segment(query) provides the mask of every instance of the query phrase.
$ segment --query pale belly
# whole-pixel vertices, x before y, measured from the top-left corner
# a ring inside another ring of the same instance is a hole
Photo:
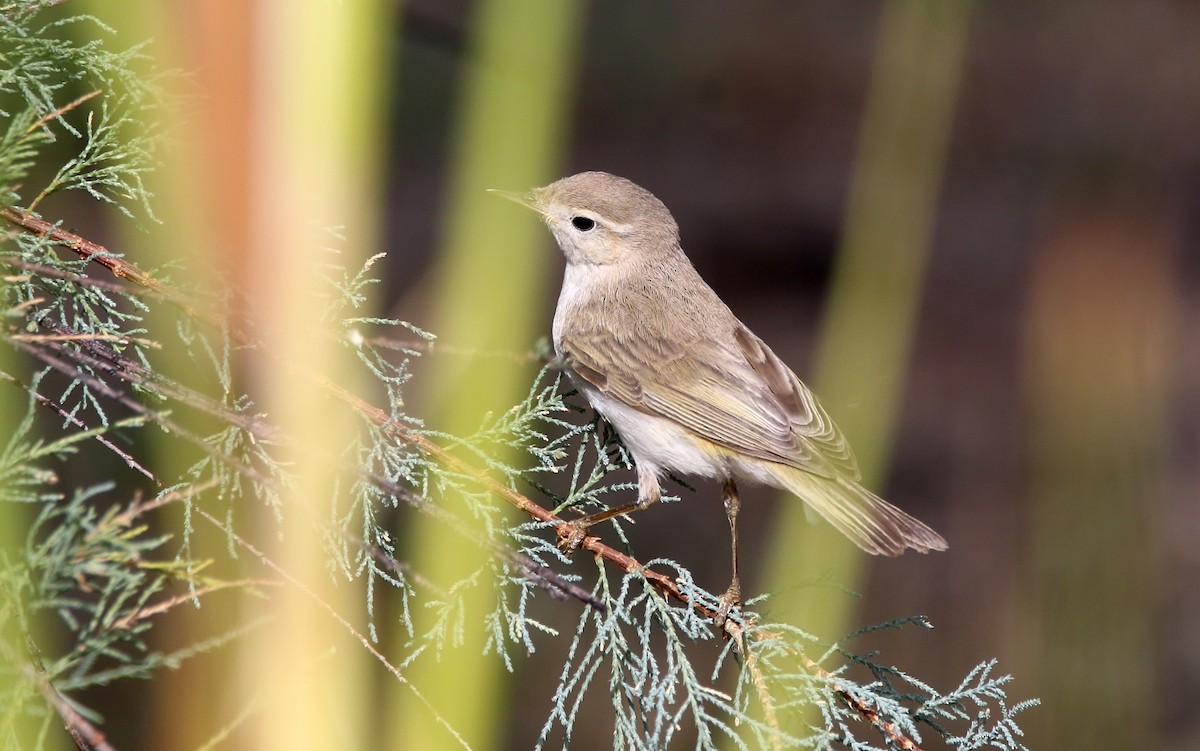
[[[573,378],[594,409],[615,428],[639,467],[660,476],[665,470],[680,474],[723,479],[733,477],[780,487],[779,479],[767,469],[766,462],[749,457],[736,455],[729,450],[698,437],[671,420],[646,414],[605,394],[580,378]]]

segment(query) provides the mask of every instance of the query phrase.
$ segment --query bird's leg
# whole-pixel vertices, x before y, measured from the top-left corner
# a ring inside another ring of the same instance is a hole
[[[653,471],[639,466],[637,470],[638,476],[638,498],[635,502],[586,516],[580,519],[564,522],[558,527],[559,547],[569,553],[578,548],[586,536],[586,530],[594,524],[636,511],[644,510],[658,502],[662,496],[657,474]]]
[[[724,484],[723,493],[723,501],[731,532],[731,545],[732,579],[728,588],[720,599],[720,606],[716,619],[717,625],[723,625],[731,608],[740,603],[740,583],[738,571],[737,518],[740,507],[740,500],[736,483],[733,478],[727,478]]]

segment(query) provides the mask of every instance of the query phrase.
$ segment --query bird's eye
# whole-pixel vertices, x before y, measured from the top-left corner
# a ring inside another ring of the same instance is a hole
[[[571,219],[572,225],[577,229],[584,232],[590,231],[596,226],[596,222],[591,218],[583,216],[576,216]]]

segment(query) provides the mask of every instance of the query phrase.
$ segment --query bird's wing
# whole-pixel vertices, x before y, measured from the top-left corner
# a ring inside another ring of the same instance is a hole
[[[840,477],[859,479],[858,469],[847,442],[811,392],[761,340],[739,323],[731,341],[720,343],[708,338],[683,344],[642,332],[635,338],[619,338],[606,331],[592,330],[565,335],[558,342],[563,355],[570,357],[576,374],[609,396],[646,413],[671,419],[704,439],[738,452],[791,466],[829,478]]]

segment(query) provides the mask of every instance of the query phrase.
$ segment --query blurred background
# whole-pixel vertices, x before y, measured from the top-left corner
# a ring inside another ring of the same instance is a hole
[[[1176,0],[984,3],[851,0],[595,3],[507,0],[330,3],[316,23],[294,2],[181,0],[170,3],[82,3],[115,28],[122,44],[151,38],[148,55],[182,71],[186,97],[159,189],[168,233],[190,228],[186,247],[252,290],[270,290],[272,261],[287,251],[276,230],[320,219],[347,227],[351,256],[388,252],[380,309],[438,334],[448,351],[430,353],[413,385],[412,408],[441,430],[471,430],[485,409],[504,409],[524,395],[536,365],[481,353],[527,354],[549,330],[562,259],[537,219],[483,192],[487,188],[523,190],[587,168],[629,177],[659,196],[679,220],[684,250],[729,306],[818,392],[857,450],[870,486],[940,531],[951,542],[948,553],[872,561],[802,521],[798,502],[756,489],[743,508],[744,590],[779,592],[777,613],[830,639],[879,621],[924,613],[937,629],[878,633],[864,646],[944,689],[989,656],[1015,676],[1011,697],[1040,697],[1044,705],[1023,716],[1029,748],[1200,748],[1200,193],[1200,5]],[[457,678],[440,701],[464,703],[462,685],[477,685],[492,709],[475,736],[477,748],[529,748],[545,717],[566,645],[549,644],[502,678],[498,661],[464,648],[466,666],[433,670]],[[645,513],[632,532],[642,557],[673,557],[718,592],[727,580],[726,527],[714,487],[702,484],[682,502]],[[413,530],[413,568],[437,576],[432,553],[436,531]],[[127,254],[160,261],[166,249],[153,233],[126,235]],[[537,616],[570,632],[578,615],[575,604],[546,601]],[[162,716],[163,737],[185,738],[196,709]],[[572,748],[607,748],[612,735],[599,723],[593,736],[577,731]],[[184,669],[171,690],[181,697],[206,684]]]

